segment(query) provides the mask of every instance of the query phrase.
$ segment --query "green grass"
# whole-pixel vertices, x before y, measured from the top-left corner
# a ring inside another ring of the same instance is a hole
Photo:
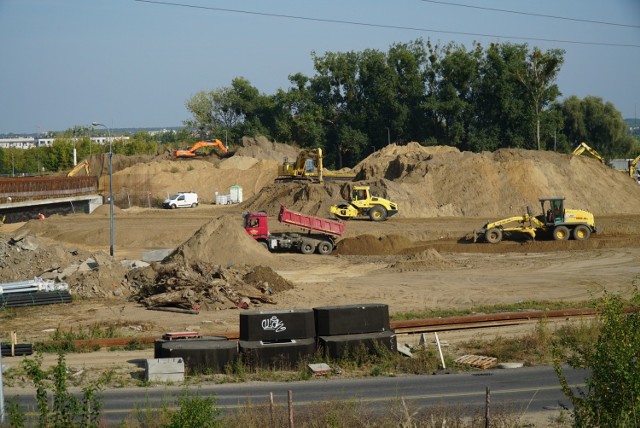
[[[525,301],[512,304],[484,305],[459,310],[449,309],[427,309],[420,311],[398,312],[391,315],[391,320],[396,321],[400,321],[431,318],[438,318],[484,314],[491,314],[511,312],[557,310],[593,307],[593,302],[589,301],[570,302],[550,301]]]

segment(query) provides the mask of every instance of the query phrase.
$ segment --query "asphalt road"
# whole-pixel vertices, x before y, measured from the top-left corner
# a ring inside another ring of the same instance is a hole
[[[562,406],[570,408],[571,404],[561,391],[557,377],[552,367],[537,367],[514,369],[499,369],[468,373],[391,377],[375,377],[363,379],[316,379],[309,381],[280,383],[276,382],[254,382],[238,384],[201,384],[189,387],[192,393],[204,396],[215,395],[218,407],[224,412],[240,410],[247,402],[253,405],[268,403],[271,392],[277,405],[287,406],[288,390],[292,391],[294,412],[303,411],[304,406],[320,401],[341,400],[359,400],[374,411],[387,411],[390,405],[402,398],[412,412],[427,413],[430,406],[445,405],[472,412],[484,409],[487,391],[489,387],[491,409],[504,408],[520,413],[557,412]],[[183,393],[184,387],[162,387],[108,390],[102,393],[104,407],[101,415],[110,426],[116,425],[135,409],[151,409],[166,406],[172,407],[173,399]],[[570,385],[582,386],[588,371],[565,368],[565,374]],[[20,406],[30,406],[34,403],[33,397],[19,396]],[[4,394],[7,401],[14,397]]]

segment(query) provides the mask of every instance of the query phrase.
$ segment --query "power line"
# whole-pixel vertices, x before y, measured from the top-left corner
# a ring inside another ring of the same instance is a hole
[[[624,27],[633,28],[640,28],[640,25],[635,25],[618,23],[603,21],[583,19],[559,16],[517,11],[504,9],[486,7],[450,2],[434,0],[419,0],[423,2],[453,6],[490,11],[515,14],[529,16],[539,17],[578,22]]]
[[[154,0],[133,0],[138,2],[170,6],[235,13],[242,14],[300,20],[318,22],[352,25],[367,27],[414,31],[430,33],[448,34],[481,37],[546,42],[598,46],[640,48],[640,45],[633,44],[598,42],[588,42],[571,40],[555,39],[515,36],[509,36],[490,34],[428,29],[423,28],[382,24],[376,24],[354,21],[308,17],[292,15],[261,12],[256,12],[244,10],[195,5]]]

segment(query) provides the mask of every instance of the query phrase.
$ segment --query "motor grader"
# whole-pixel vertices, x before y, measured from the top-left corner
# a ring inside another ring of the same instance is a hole
[[[539,234],[551,235],[554,240],[567,240],[571,237],[576,240],[588,240],[591,234],[598,232],[593,214],[587,211],[575,209],[564,209],[564,197],[540,198],[542,214],[537,216],[532,215],[530,207],[527,207],[527,213],[521,216],[516,216],[485,224],[482,228],[474,231],[474,242],[481,240],[491,243],[499,243],[505,235],[516,233],[528,234],[533,239]]]
[[[352,192],[352,200],[347,203],[334,204],[330,208],[330,213],[343,220],[361,218],[368,218],[372,221],[384,221],[389,217],[395,215],[398,211],[398,205],[395,203],[383,198],[371,195],[369,186],[354,186]]]

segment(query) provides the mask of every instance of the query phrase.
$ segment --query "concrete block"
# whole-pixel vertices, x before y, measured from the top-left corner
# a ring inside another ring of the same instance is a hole
[[[154,382],[180,382],[184,381],[184,374],[185,370],[184,361],[182,358],[159,358],[155,359],[146,359],[146,370],[145,375],[147,381]]]

